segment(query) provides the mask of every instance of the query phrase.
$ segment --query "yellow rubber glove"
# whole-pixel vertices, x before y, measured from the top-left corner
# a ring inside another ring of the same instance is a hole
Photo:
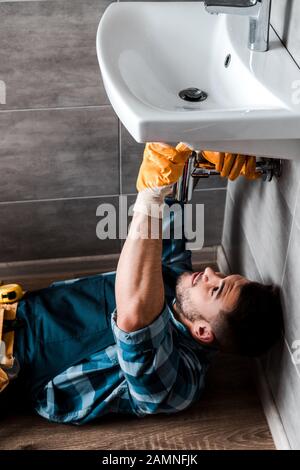
[[[241,175],[245,176],[247,179],[254,180],[261,177],[261,173],[257,172],[256,169],[256,161],[255,157],[248,156],[246,161],[242,168],[241,173]]]
[[[179,143],[176,148],[167,144],[154,142],[152,143],[147,143],[145,147],[143,159],[139,172],[137,182],[137,189],[139,192],[144,190],[147,188],[158,188],[164,186],[173,185],[178,180],[182,173],[185,163],[192,151],[185,143]]]
[[[139,172],[136,186],[139,193],[134,207],[134,211],[138,211],[156,217],[162,217],[162,208],[165,196],[171,192],[173,184],[178,180],[182,173],[186,161],[193,151],[185,143],[179,143],[176,148],[164,143],[154,142],[146,144],[144,151],[143,160]],[[160,207],[158,211],[152,211],[153,206]]]
[[[204,158],[215,165],[215,169],[219,172],[222,177],[228,177],[231,181],[235,180],[238,176],[242,175],[249,179],[256,179],[260,177],[260,173],[256,171],[256,158],[253,156],[249,156],[237,154],[227,153],[222,152],[202,151]]]

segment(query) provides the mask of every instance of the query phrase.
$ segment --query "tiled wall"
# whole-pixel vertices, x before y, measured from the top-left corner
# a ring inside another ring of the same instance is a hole
[[[94,255],[119,252],[121,244],[119,240],[99,240],[96,236],[96,208],[102,202],[110,202],[118,207],[118,194],[135,193],[135,181],[144,146],[135,142],[121,125],[109,104],[101,79],[95,49],[96,30],[102,15],[110,0],[22,0],[0,1],[0,79],[6,83],[7,93],[6,104],[0,104],[0,163],[1,167],[0,200],[0,262]],[[212,178],[201,184],[201,190],[196,192],[194,201],[205,203],[205,245],[220,244],[226,191],[224,181]]]
[[[228,185],[223,237],[222,242],[232,270],[236,272],[240,272],[252,279],[262,282],[273,282],[282,287],[285,321],[285,339],[263,358],[262,362],[265,373],[276,403],[291,447],[300,450],[300,364],[295,364],[292,358],[297,359],[295,341],[300,341],[300,314],[299,307],[300,273],[300,162],[284,161],[282,177],[269,183],[259,181],[249,182],[241,179]],[[272,22],[279,34],[284,34],[284,38],[296,61],[300,64],[300,30],[297,26],[300,20],[300,2],[294,1],[273,0],[272,15]]]
[[[278,34],[300,67],[300,31],[299,27],[300,7],[299,0],[272,0],[272,14],[271,18],[272,24]]]

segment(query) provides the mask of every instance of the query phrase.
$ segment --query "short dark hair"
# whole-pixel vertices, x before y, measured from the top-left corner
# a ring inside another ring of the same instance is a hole
[[[239,354],[244,356],[253,357],[260,356],[273,346],[280,337],[283,329],[283,322],[282,307],[279,288],[274,285],[266,285],[256,282],[250,282],[242,285],[237,303],[234,309],[230,312],[221,311],[216,322],[212,326],[217,342],[223,351]]]

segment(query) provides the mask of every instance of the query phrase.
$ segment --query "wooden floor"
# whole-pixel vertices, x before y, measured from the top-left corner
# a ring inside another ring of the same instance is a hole
[[[8,417],[1,421],[0,430],[0,449],[75,449],[121,449],[155,449],[195,449],[199,450],[218,449],[274,449],[274,444],[257,395],[252,374],[252,365],[248,360],[220,354],[209,371],[206,390],[201,400],[191,408],[175,415],[167,416],[163,415],[151,416],[143,418],[112,416],[102,418],[97,422],[81,427],[49,423],[28,410]],[[23,281],[24,288],[33,289],[47,285],[54,279]],[[74,277],[70,275],[54,276],[58,278]],[[79,273],[73,273],[75,278]]]

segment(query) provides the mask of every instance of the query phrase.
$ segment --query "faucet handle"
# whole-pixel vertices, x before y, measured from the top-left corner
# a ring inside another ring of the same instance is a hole
[[[259,11],[262,0],[204,0],[205,9],[208,13],[217,14],[221,13],[245,16],[257,16]]]

